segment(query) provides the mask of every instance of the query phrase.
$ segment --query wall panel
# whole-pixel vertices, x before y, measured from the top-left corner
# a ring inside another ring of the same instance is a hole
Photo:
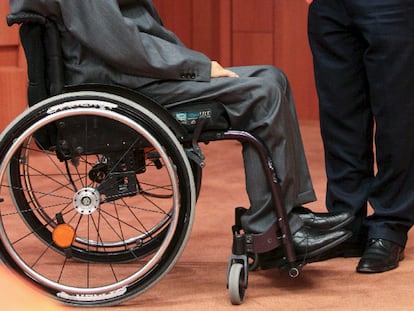
[[[274,35],[274,44],[273,49],[275,53],[274,58],[274,64],[282,69],[287,75],[290,80],[296,103],[299,117],[302,119],[318,119],[317,95],[314,84],[312,58],[307,37],[307,10],[308,6],[305,1],[279,0],[275,0]]]
[[[237,32],[233,34],[233,52],[232,65],[238,66],[241,65],[272,64],[274,56],[273,49],[273,34],[264,32]]]
[[[192,2],[194,0],[179,0],[179,6],[176,1],[166,0],[154,0],[154,4],[155,4],[157,8],[165,26],[175,32],[183,43],[189,46],[192,46],[193,42],[192,15],[193,13]]]
[[[26,96],[26,72],[24,68],[12,67],[0,67],[0,89],[1,93],[0,100],[1,109],[0,126],[0,131],[4,129],[10,122],[22,112],[23,112],[27,105]]]
[[[260,6],[257,0],[233,0],[232,5],[233,23],[232,27],[234,32],[273,32],[273,16],[274,0],[260,0]]]
[[[221,0],[180,0],[179,4],[170,0],[154,0],[163,21],[166,27],[176,33],[182,42],[187,46],[204,53],[212,59],[218,59],[220,55],[220,47],[219,43],[220,31],[220,21],[219,16]]]
[[[199,1],[193,0],[192,25],[192,36],[193,34],[192,48],[204,53],[212,59],[218,60],[220,58],[219,39],[220,28],[219,13],[219,4],[220,0]]]
[[[26,87],[27,83],[25,63],[22,59],[23,59],[22,51],[19,45],[18,30],[18,26],[8,27],[5,21],[6,20],[6,16],[9,12],[8,5],[8,1],[1,1],[0,4],[0,85],[0,103],[1,107],[0,122],[0,131],[16,117],[20,113],[27,107],[26,92]]]
[[[257,1],[253,0],[233,0],[232,5],[232,31],[232,64],[237,66],[242,65],[265,64],[273,64],[274,51],[273,50],[273,12],[274,4],[273,0],[261,0],[261,6],[257,5]]]
[[[256,0],[232,0],[231,18],[232,22],[230,31],[232,40],[231,57],[231,63],[235,65],[264,64],[272,64],[282,69],[290,80],[296,102],[298,114],[301,119],[317,119],[318,115],[316,94],[314,86],[312,61],[307,39],[307,5],[305,1],[280,0],[261,0],[259,6]]]

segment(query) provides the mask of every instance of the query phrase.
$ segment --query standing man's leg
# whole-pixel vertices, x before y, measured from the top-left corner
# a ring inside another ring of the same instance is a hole
[[[412,126],[412,117],[414,113],[414,89],[411,82],[414,78],[414,5],[413,1],[397,0],[368,1],[355,0],[351,9],[360,13],[354,20],[368,44],[364,59],[372,109],[376,124],[375,142],[377,165],[378,171],[371,186],[368,200],[374,210],[374,214],[368,217],[369,233],[368,237],[370,241],[357,268],[357,272],[381,272],[396,268],[403,255],[403,249],[407,241],[407,234],[414,221],[414,194],[412,190],[414,183],[414,145],[410,142],[414,141],[414,130]]]
[[[406,145],[414,138],[409,116],[414,115],[414,96],[413,89],[409,84],[414,78],[414,64],[412,56],[414,52],[414,37],[413,6],[402,0],[383,0],[378,2],[358,0],[315,1],[310,9],[309,22],[309,35],[315,61],[315,75],[317,83],[321,109],[321,129],[323,134],[327,159],[328,189],[328,208],[333,210],[349,204],[356,214],[364,209],[356,205],[356,198],[367,198],[358,203],[365,204],[368,200],[376,212],[365,221],[369,228],[368,238],[372,240],[368,246],[357,268],[358,272],[382,272],[396,267],[407,238],[407,231],[412,227],[414,211],[414,197],[410,188],[414,181],[414,171],[413,166],[414,150],[412,144]],[[372,177],[372,151],[371,137],[374,118],[376,125],[375,138],[378,173]],[[365,161],[367,175],[354,173]],[[347,72],[353,73],[353,77],[348,77]],[[332,83],[336,88],[332,88],[328,83]]]
[[[309,9],[309,39],[314,59],[315,78],[319,99],[320,123],[325,155],[325,162],[327,178],[326,204],[329,211],[351,211],[355,217],[352,229],[353,233],[352,242],[350,247],[355,249],[356,255],[361,255],[366,239],[363,227],[363,222],[366,216],[369,191],[374,175],[374,156],[372,147],[373,127],[373,117],[371,111],[368,90],[368,82],[365,75],[363,56],[366,46],[366,42],[358,36],[353,36],[352,21],[342,0],[319,0],[313,2]],[[351,249],[349,256],[354,255]]]

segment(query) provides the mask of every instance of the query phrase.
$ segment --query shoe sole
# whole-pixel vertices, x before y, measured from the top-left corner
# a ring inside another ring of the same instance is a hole
[[[312,258],[312,262],[317,262],[324,261],[335,258],[353,258],[358,257],[358,258],[362,256],[364,249],[364,248],[360,247],[362,248],[341,249],[335,250],[334,248],[332,252],[327,252],[320,255],[313,259]],[[341,247],[341,244],[339,244],[338,247]]]
[[[357,267],[356,271],[359,273],[367,274],[380,273],[392,270],[398,267],[399,266],[398,262],[397,264],[385,267],[380,268],[382,269],[377,269],[359,268]]]

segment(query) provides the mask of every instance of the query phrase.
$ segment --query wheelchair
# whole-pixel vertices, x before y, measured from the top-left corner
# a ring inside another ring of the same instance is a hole
[[[280,188],[272,162],[264,145],[249,133],[230,129],[223,106],[218,102],[194,103],[168,110],[147,97],[129,89],[105,85],[64,86],[63,65],[58,32],[55,24],[47,18],[33,13],[23,13],[7,16],[8,25],[19,24],[21,39],[27,60],[29,82],[28,91],[29,107],[4,130],[0,137],[0,256],[5,265],[59,301],[73,306],[107,306],[119,304],[148,290],[165,276],[177,261],[185,246],[191,232],[205,159],[199,144],[220,140],[232,140],[252,144],[260,154],[272,192],[278,218],[272,228],[262,234],[247,234],[241,229],[240,218],[245,208],[236,208],[232,252],[228,263],[227,283],[231,304],[243,304],[248,283],[248,273],[257,266],[257,254],[278,248],[283,250],[283,266],[287,268],[291,277],[297,277],[302,266],[296,260],[285,210],[281,201]]]

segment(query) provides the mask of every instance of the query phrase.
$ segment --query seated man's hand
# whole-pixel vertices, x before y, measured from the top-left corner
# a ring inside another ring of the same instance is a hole
[[[240,77],[234,72],[224,68],[216,61],[212,61],[211,64],[211,78],[228,77],[233,77],[235,78]]]

